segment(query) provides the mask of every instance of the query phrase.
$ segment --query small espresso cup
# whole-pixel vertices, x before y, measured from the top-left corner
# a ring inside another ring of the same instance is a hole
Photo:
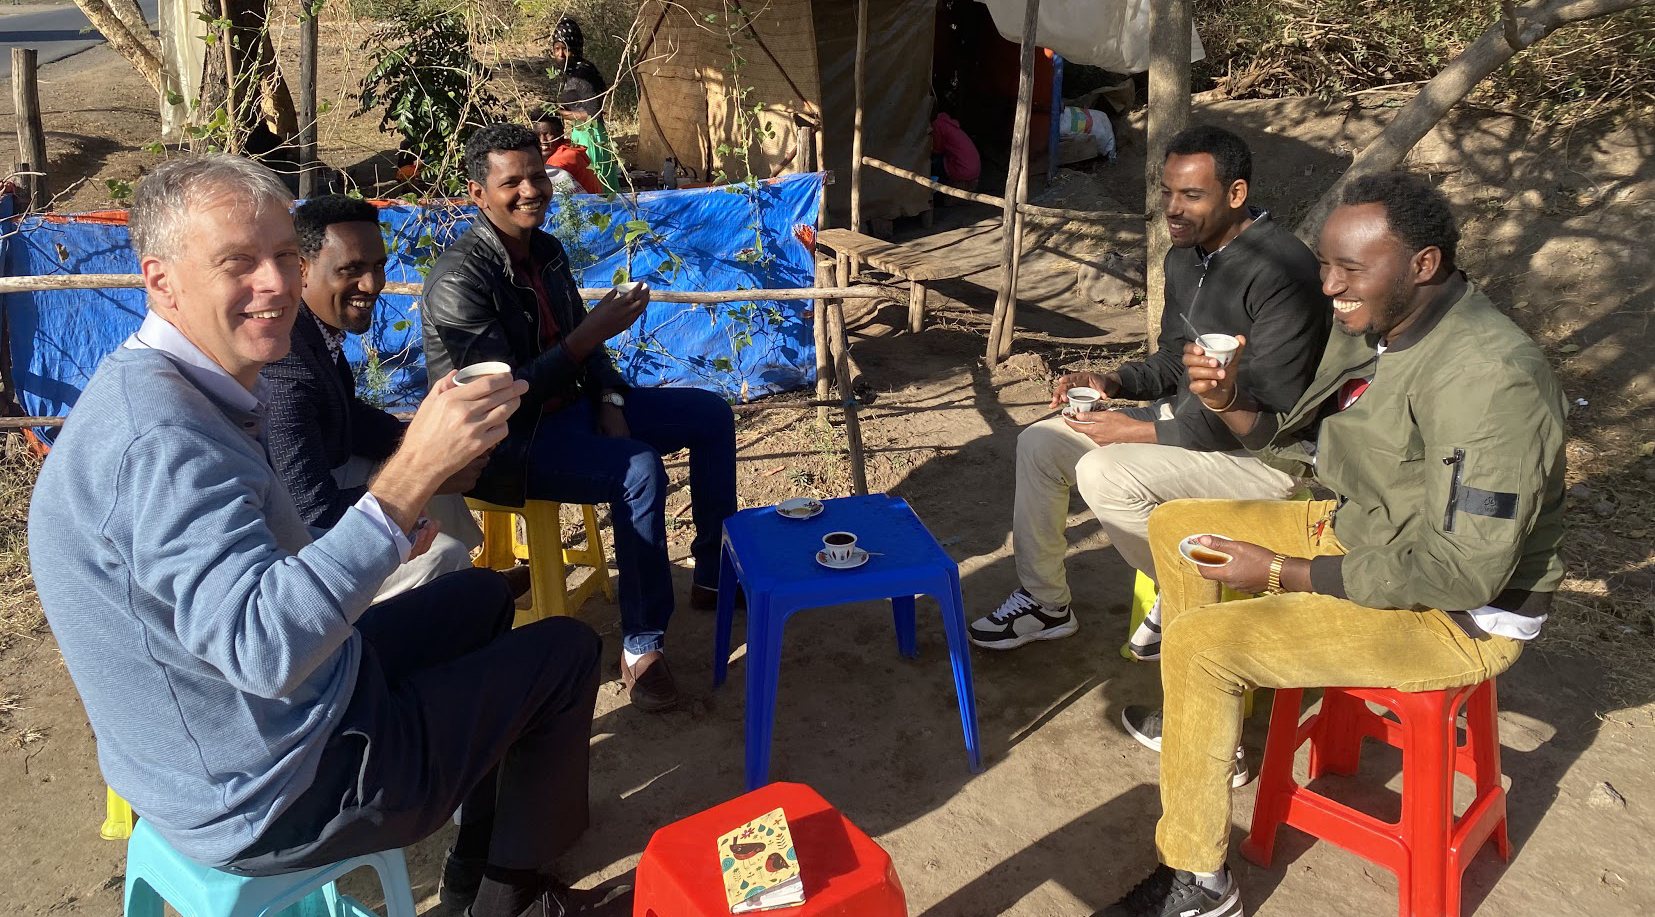
[[[828,559],[833,562],[844,562],[850,560],[854,556],[857,538],[853,533],[840,531],[829,533],[823,537],[823,552]]]
[[[1102,393],[1094,388],[1083,386],[1077,386],[1066,389],[1065,396],[1073,413],[1086,413],[1095,411],[1102,397]]]
[[[1226,334],[1210,333],[1201,335],[1196,339],[1196,344],[1202,348],[1206,355],[1216,359],[1221,367],[1226,366],[1230,363],[1240,345],[1239,341],[1236,337]]]
[[[509,364],[497,361],[489,361],[469,365],[459,370],[455,375],[454,380],[456,384],[466,384],[489,375],[502,374],[510,374],[512,370]]]
[[[650,291],[647,282],[641,281],[631,281],[619,284],[613,288],[617,293],[623,296],[629,295],[641,287],[646,294]]]

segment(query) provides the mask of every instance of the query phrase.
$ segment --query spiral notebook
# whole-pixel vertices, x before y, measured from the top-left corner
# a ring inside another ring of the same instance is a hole
[[[800,905],[804,900],[800,869],[783,809],[778,808],[736,829],[718,840],[718,854],[728,902],[732,914],[739,914]]]

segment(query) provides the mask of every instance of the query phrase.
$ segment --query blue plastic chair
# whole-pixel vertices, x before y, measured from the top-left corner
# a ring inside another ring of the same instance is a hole
[[[371,866],[378,873],[386,898],[387,917],[415,917],[416,910],[404,856],[400,849],[353,858],[325,867],[272,877],[241,877],[197,864],[171,848],[145,819],[138,821],[128,842],[124,917],[163,917],[163,901],[184,917],[373,917],[374,912],[336,890],[335,879],[361,866]]]
[[[770,508],[743,510],[726,521],[723,538],[714,667],[714,686],[725,683],[737,586],[743,589],[747,600],[746,784],[750,791],[769,782],[770,753],[784,626],[788,616],[805,609],[885,598],[891,599],[899,653],[916,658],[915,595],[931,595],[939,601],[952,664],[961,720],[971,771],[982,770],[969,650],[957,564],[942,550],[905,501],[882,494],[826,500],[823,513],[807,520],[786,519]],[[825,533],[845,530],[857,534],[859,547],[879,553],[854,570],[827,570],[814,559]]]

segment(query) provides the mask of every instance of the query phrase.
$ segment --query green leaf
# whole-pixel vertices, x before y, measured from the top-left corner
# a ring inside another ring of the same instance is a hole
[[[730,358],[724,357],[714,358],[711,363],[715,370],[726,373],[733,372],[733,362]]]
[[[402,332],[409,330],[412,326],[410,321],[405,319],[394,322],[392,326],[393,331]]]
[[[616,286],[629,281],[629,272],[625,265],[617,268],[612,276],[612,285]]]

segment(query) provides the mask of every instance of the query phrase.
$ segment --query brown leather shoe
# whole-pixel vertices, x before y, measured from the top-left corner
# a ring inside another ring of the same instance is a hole
[[[690,605],[693,610],[700,611],[716,611],[718,606],[719,592],[717,588],[694,584],[690,593]],[[735,595],[735,609],[745,609],[746,605],[745,590],[738,590]]]
[[[675,708],[680,700],[679,692],[661,651],[651,651],[641,656],[637,662],[629,667],[622,659],[621,670],[623,684],[628,692],[632,705],[645,712],[655,713],[668,711]]]

